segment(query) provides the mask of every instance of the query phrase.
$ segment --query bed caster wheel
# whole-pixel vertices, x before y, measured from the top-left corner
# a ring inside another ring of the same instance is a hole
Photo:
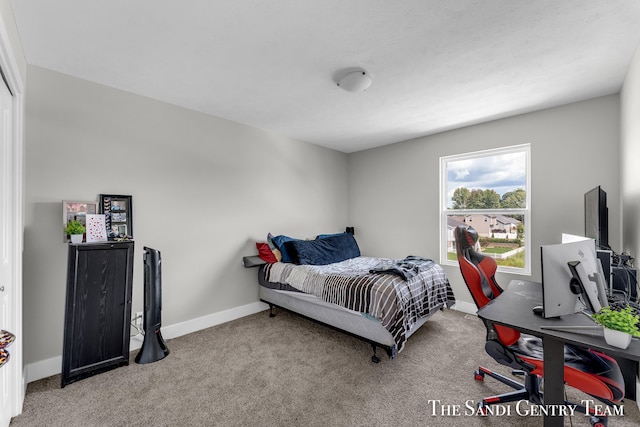
[[[484,374],[485,373],[478,370],[477,369],[474,373],[474,377],[476,381],[483,381],[485,376]]]
[[[374,355],[371,357],[371,361],[376,364],[380,362],[380,360],[378,356]]]

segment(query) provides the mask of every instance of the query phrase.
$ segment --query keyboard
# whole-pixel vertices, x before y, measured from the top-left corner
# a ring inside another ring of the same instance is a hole
[[[609,305],[612,310],[622,310],[626,308],[627,306],[631,306],[636,315],[640,317],[640,307],[637,303],[631,302],[627,302],[614,297],[609,299]]]

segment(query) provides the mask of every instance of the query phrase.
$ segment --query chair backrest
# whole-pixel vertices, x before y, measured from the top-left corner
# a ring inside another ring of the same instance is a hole
[[[497,269],[497,265],[494,259],[480,253],[475,250],[476,245],[478,241],[478,233],[472,226],[457,226],[454,232],[456,246],[457,256],[462,275],[475,303],[478,308],[482,308],[489,302],[500,294],[503,290],[498,284],[495,278],[495,273]],[[517,330],[499,325],[492,325],[499,339],[504,345],[508,346],[518,341],[520,334]]]

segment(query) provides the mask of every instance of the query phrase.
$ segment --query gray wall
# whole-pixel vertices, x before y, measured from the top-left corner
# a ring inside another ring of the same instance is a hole
[[[142,247],[148,246],[161,250],[163,261],[163,327],[257,301],[256,270],[241,268],[241,256],[255,253],[255,240],[264,240],[268,232],[304,237],[343,230],[347,222],[347,154],[291,140],[246,126],[116,90],[33,66],[27,66],[26,136],[24,295],[25,359],[27,364],[62,355],[67,246],[62,240],[62,200],[96,200],[99,193],[133,195],[135,251],[133,311],[142,311]]]
[[[541,244],[560,243],[561,233],[584,234],[584,193],[599,184],[607,191],[610,221],[610,245],[619,252],[621,243],[620,227],[619,160],[619,99],[617,94],[605,97],[487,123],[351,154],[349,158],[349,186],[350,200],[349,223],[355,226],[358,241],[364,253],[375,256],[403,257],[411,254],[424,256],[439,260],[439,157],[525,143],[531,143],[532,213],[531,223],[532,253],[531,280],[541,279],[539,248]],[[445,266],[457,299],[473,303],[457,268]],[[498,281],[506,285],[512,278],[523,277],[498,273]]]
[[[623,236],[622,249],[636,258],[640,256],[640,119],[640,45],[639,45],[628,71],[621,93],[621,188],[623,211]]]
[[[562,232],[583,234],[583,193],[601,184],[609,195],[611,246],[621,249],[619,165],[620,116],[618,96],[614,95],[474,126],[347,155],[308,144],[293,141],[249,127],[130,94],[29,65],[28,70],[26,143],[24,295],[26,364],[61,355],[67,248],[62,241],[62,199],[93,200],[101,193],[132,194],[136,248],[134,311],[142,309],[142,245],[155,247],[163,251],[163,325],[171,325],[256,301],[255,271],[241,268],[240,256],[255,252],[253,244],[268,232],[307,236],[342,229],[347,223],[356,227],[356,236],[364,255],[402,257],[413,253],[438,259],[439,193],[439,160],[442,156],[523,143],[532,143],[532,280],[540,280],[539,244],[557,242]],[[458,299],[471,302],[457,269],[445,266]],[[501,274],[497,278],[504,284],[515,276]]]

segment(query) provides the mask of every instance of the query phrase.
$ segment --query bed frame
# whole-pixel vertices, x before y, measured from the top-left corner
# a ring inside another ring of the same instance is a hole
[[[300,292],[272,289],[259,284],[259,299],[270,306],[270,318],[275,316],[274,307],[281,308],[328,327],[355,337],[371,344],[373,349],[372,362],[376,363],[380,360],[376,353],[378,348],[382,348],[386,352],[390,359],[394,359],[397,354],[397,348],[392,335],[382,324],[379,320],[368,317],[359,312],[355,311],[324,301],[316,296]],[[256,256],[243,257],[243,263],[246,268],[261,266],[266,263]],[[407,339],[424,324],[430,316],[425,316],[415,323],[411,330],[406,332]]]

